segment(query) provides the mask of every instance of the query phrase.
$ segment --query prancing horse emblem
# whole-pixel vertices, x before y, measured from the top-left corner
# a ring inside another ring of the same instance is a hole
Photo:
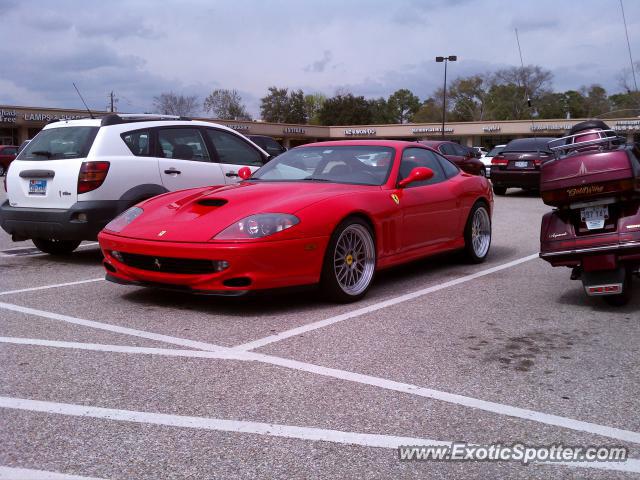
[[[161,270],[162,266],[160,260],[157,258],[154,259],[154,264],[158,270]]]
[[[399,198],[396,194],[392,194],[391,197],[396,204],[399,204],[400,203]]]
[[[159,237],[164,236],[162,235],[166,234],[166,230],[164,230],[160,231],[157,235]]]

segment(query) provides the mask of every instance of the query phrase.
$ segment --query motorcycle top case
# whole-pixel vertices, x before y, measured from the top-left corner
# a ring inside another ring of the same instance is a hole
[[[636,192],[640,193],[640,163],[638,159],[639,150],[628,145],[615,149],[602,151],[594,150],[575,153],[546,162],[541,167],[540,189],[542,198],[545,204],[557,207],[567,206],[574,203],[597,200],[599,198],[616,196]]]

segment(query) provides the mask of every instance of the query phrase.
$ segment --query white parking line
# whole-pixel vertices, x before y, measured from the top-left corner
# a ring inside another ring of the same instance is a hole
[[[498,403],[394,381],[386,379],[297,361],[253,352],[242,352],[223,347],[213,353],[193,351],[94,344],[10,337],[0,337],[0,343],[6,343],[113,352],[163,355],[198,358],[211,358],[244,361],[253,361],[328,377],[402,393],[445,402],[470,408],[485,411],[503,416],[508,416],[573,430],[607,437],[627,442],[640,444],[640,433],[573,419]]]
[[[317,428],[234,420],[157,413],[108,408],[16,398],[12,397],[0,396],[0,408],[82,417],[184,428],[259,435],[297,439],[309,441],[318,441],[378,448],[396,449],[403,445],[451,445],[452,441],[445,441],[422,438],[350,432]],[[605,469],[629,472],[640,472],[640,460],[630,459],[619,463],[607,462]],[[577,462],[569,465],[574,467],[603,468],[603,465],[593,462]]]
[[[104,281],[104,277],[97,278],[64,283],[48,285],[43,286],[20,289],[7,291],[0,291],[0,295],[7,295],[21,293],[36,291],[44,290],[62,287],[71,286],[89,283],[95,282]]]
[[[40,470],[0,466],[0,480],[102,480],[96,477],[91,477],[72,475]]]
[[[7,310],[75,324],[98,329],[162,342],[200,350],[211,351],[217,351],[224,348],[213,344],[180,338],[133,329],[69,316],[6,303],[0,302],[0,308]]]
[[[539,257],[538,253],[517,259],[513,261],[490,268],[434,286],[426,288],[383,301],[352,311],[285,331],[233,347],[235,350],[244,351],[248,351],[295,336],[302,334],[346,320],[360,316],[414,299],[438,291],[451,287],[516,266]]]

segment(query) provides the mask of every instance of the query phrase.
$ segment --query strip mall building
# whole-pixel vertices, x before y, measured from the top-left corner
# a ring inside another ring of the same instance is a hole
[[[277,138],[286,148],[315,141],[360,138],[379,138],[413,140],[433,138],[438,139],[442,137],[441,124],[407,124],[352,126],[330,126],[296,125],[246,121],[216,121],[247,135],[266,135]],[[562,136],[581,119],[561,120],[509,121],[479,122],[454,122],[445,124],[445,138],[469,146],[479,146],[490,147],[507,142],[511,139],[534,136]],[[18,145],[26,139],[33,138],[44,125],[52,120],[74,119],[87,117],[87,112],[83,110],[73,110],[10,106],[0,106],[0,145]],[[611,127],[622,135],[626,135],[629,141],[640,142],[640,117],[611,119],[605,120]],[[108,112],[94,112],[99,116]]]

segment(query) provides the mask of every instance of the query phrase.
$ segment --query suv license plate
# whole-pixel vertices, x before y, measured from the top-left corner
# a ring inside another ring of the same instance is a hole
[[[590,230],[600,229],[604,227],[605,221],[609,216],[608,210],[608,206],[596,206],[592,207],[588,207],[580,209],[581,218],[582,222],[586,223],[587,229]]]
[[[516,168],[528,168],[529,165],[527,161],[516,161],[514,164]]]
[[[34,195],[46,195],[47,180],[38,180],[30,179],[29,182],[29,194]]]

